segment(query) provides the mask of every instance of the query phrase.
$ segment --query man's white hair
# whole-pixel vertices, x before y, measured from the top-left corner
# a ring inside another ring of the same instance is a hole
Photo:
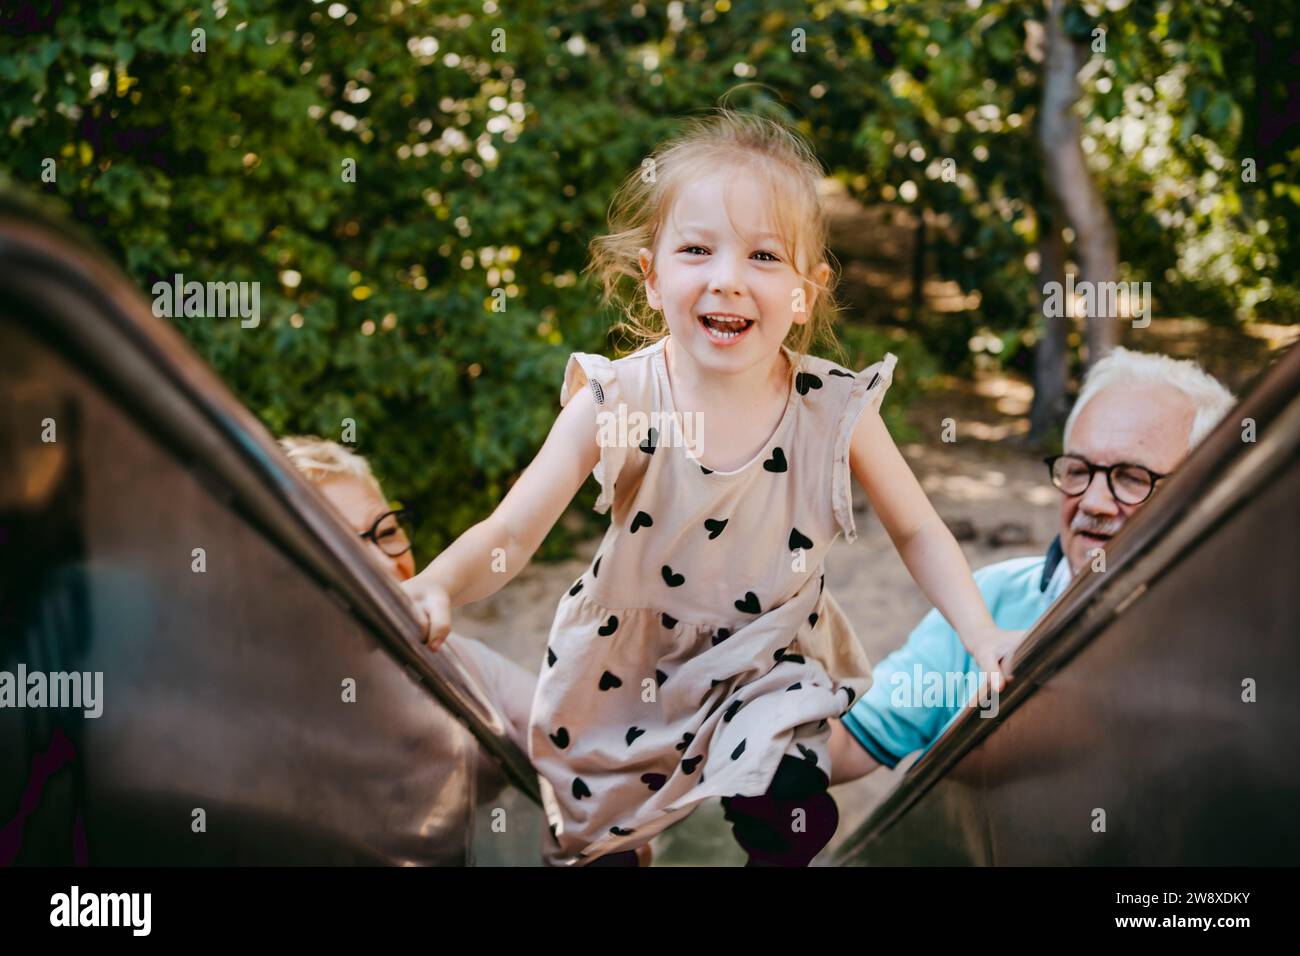
[[[1073,425],[1087,402],[1104,389],[1116,384],[1127,383],[1163,384],[1179,390],[1190,400],[1195,410],[1195,415],[1188,438],[1189,452],[1202,441],[1235,404],[1236,399],[1223,385],[1192,360],[1178,360],[1164,355],[1139,352],[1117,347],[1096,363],[1088,372],[1085,382],[1065,424],[1064,440],[1067,447]]]

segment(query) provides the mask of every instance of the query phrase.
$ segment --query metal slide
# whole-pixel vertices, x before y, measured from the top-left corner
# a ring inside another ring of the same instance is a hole
[[[0,708],[0,864],[538,864],[542,823],[534,775],[525,756],[505,737],[502,715],[453,658],[421,649],[419,625],[401,591],[365,557],[351,532],[286,461],[271,437],[121,274],[84,243],[26,207],[0,199],[0,673],[52,675],[71,694],[71,674],[103,674],[98,717],[77,709],[17,705],[41,702],[30,695]],[[507,808],[505,835],[493,824],[491,808]],[[355,702],[344,701],[347,680],[355,682]]]
[[[1300,351],[1292,347],[1107,549],[1105,572],[1080,575],[1033,630],[1019,652],[996,718],[968,709],[903,776],[884,801],[837,853],[833,862],[850,865],[1264,865],[1300,863],[1300,563]]]

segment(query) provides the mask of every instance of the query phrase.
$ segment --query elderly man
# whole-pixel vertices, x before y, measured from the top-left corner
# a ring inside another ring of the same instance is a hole
[[[998,627],[1015,631],[1031,627],[1077,573],[1090,567],[1096,549],[1102,548],[1230,409],[1235,397],[1194,363],[1118,348],[1094,365],[1067,421],[1064,436],[1065,454],[1047,459],[1052,482],[1061,493],[1059,532],[1044,557],[1016,558],[981,569],[974,576]],[[883,765],[893,767],[907,754],[927,748],[962,710],[970,693],[929,694],[931,688],[972,688],[980,685],[977,667],[939,611],[931,610],[900,648],[874,668],[872,688],[833,726],[830,747],[832,784],[853,780]],[[915,684],[920,677],[927,687],[924,696]]]

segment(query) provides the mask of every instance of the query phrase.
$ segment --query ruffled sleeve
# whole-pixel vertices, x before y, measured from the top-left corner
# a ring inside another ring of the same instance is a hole
[[[833,469],[833,504],[835,517],[849,542],[854,541],[857,537],[852,504],[852,478],[850,464],[850,447],[853,430],[864,409],[869,405],[878,411],[890,384],[897,359],[892,353],[887,353],[884,359],[855,374],[836,426]]]
[[[615,367],[611,360],[603,356],[590,353],[575,352],[571,354],[566,367],[561,392],[560,403],[563,408],[579,388],[588,387],[594,397],[598,426],[603,412],[613,414],[622,400]],[[592,472],[601,490],[593,507],[596,512],[605,514],[614,502],[614,488],[626,449],[619,446],[617,442],[600,439],[600,457]]]

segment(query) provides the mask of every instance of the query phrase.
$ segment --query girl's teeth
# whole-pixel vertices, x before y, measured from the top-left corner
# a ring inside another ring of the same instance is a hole
[[[737,337],[747,330],[750,323],[744,320],[724,320],[705,315],[701,317],[710,334],[720,339],[731,339]]]

